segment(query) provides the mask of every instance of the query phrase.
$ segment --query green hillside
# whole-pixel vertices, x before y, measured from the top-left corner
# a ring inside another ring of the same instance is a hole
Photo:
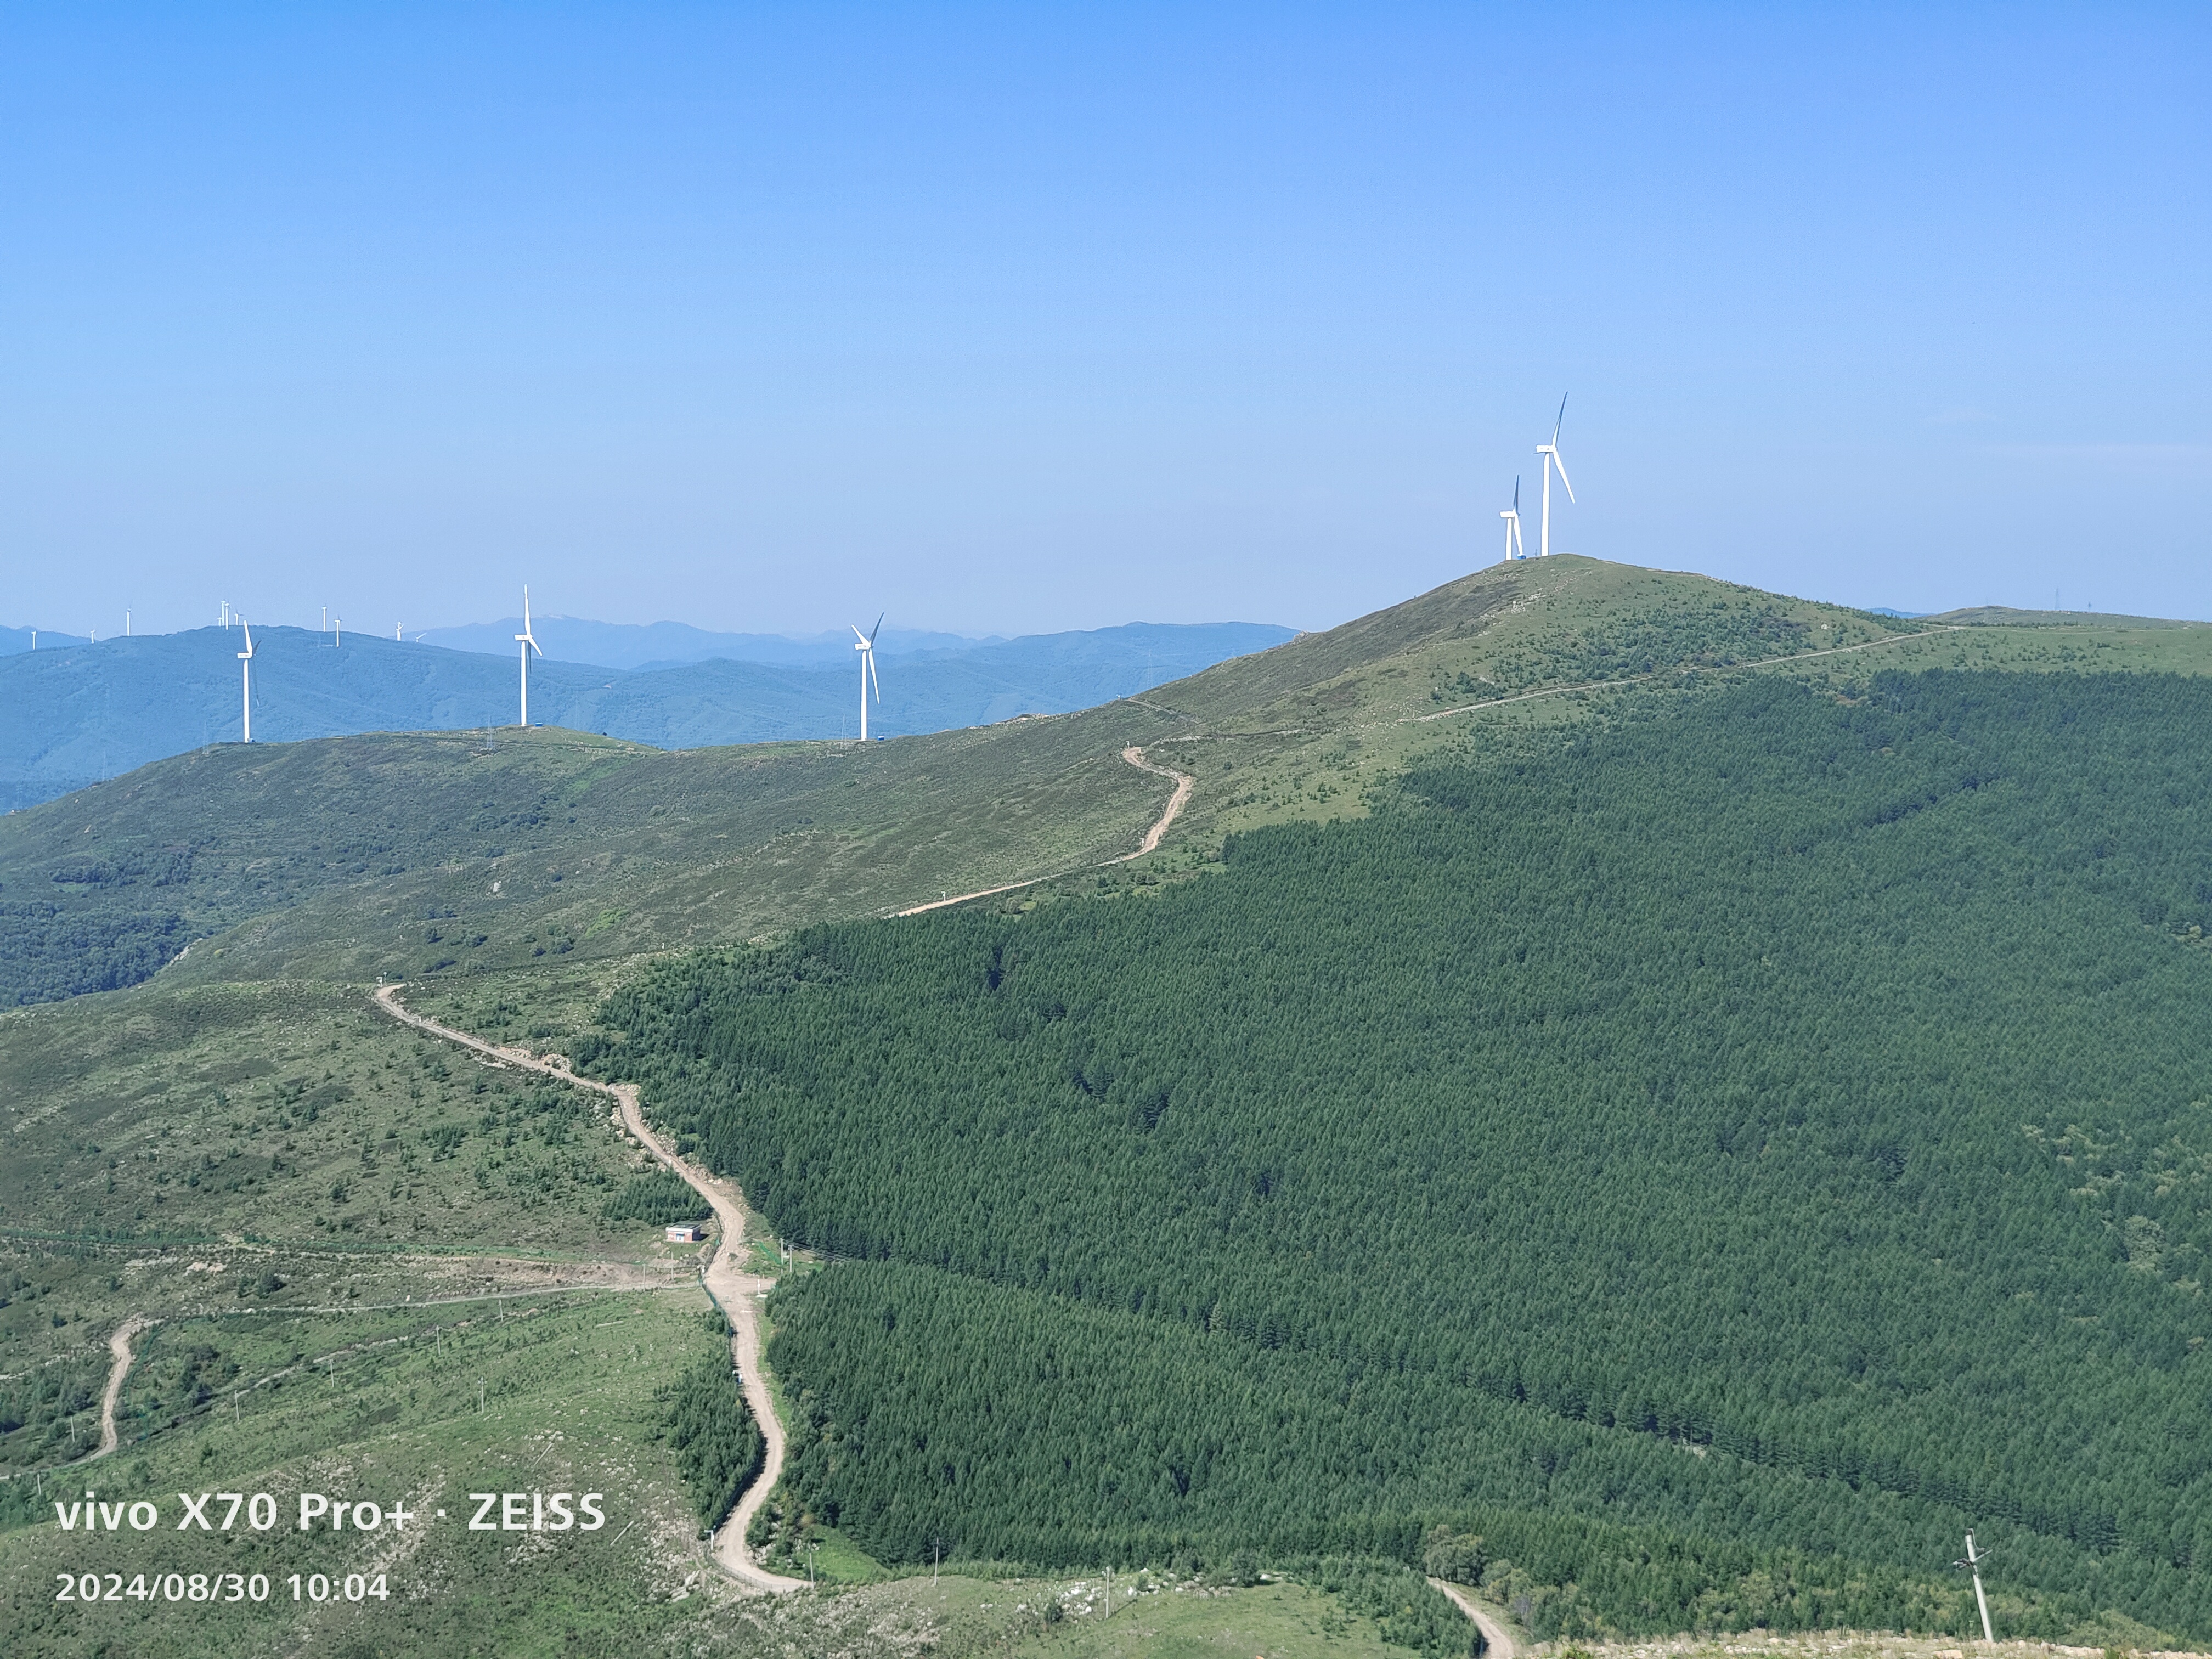
[[[1586,683],[1646,684],[1662,670],[1716,672],[1843,642],[1891,653],[1916,648],[1891,621],[1683,576],[1565,557],[1492,568],[1390,610],[1096,709],[872,744],[770,744],[665,752],[563,730],[387,735],[201,749],[0,820],[0,1004],[135,984],[199,939],[248,923],[177,969],[188,975],[374,977],[520,965],[571,951],[605,959],[674,945],[729,941],[825,918],[882,914],[938,897],[1075,870],[1133,850],[1170,788],[1118,758],[1136,744],[1204,781],[1170,845],[1203,848],[1257,823],[1358,812],[1363,790],[1455,735],[1464,702],[1557,690],[1506,712],[1530,719],[1581,711]]]
[[[562,949],[609,959],[673,945],[729,941],[832,917],[886,914],[932,898],[1073,871],[1131,850],[1170,789],[1118,759],[1131,744],[1200,780],[1165,846],[1201,852],[1261,823],[1357,816],[1365,793],[1473,730],[1579,720],[1613,701],[1692,678],[1708,684],[1765,666],[1846,690],[1883,666],[2212,672],[2212,627],[2041,612],[1905,622],[1677,574],[1565,556],[1491,567],[1388,610],[1099,708],[871,744],[786,744],[664,751],[562,729],[386,735],[202,749],[0,819],[0,1005],[135,984],[197,939],[254,924],[190,960],[186,973],[340,977],[526,965]]]
[[[605,1073],[647,1079],[656,1110],[734,1176],[781,1232],[858,1260],[789,1292],[773,1358],[819,1437],[789,1478],[805,1502],[890,1559],[943,1531],[982,1554],[1156,1557],[1176,1547],[1388,1548],[1440,1522],[1483,1535],[1522,1571],[1547,1557],[1560,1575],[1533,1584],[1537,1627],[1569,1634],[1723,1623],[1963,1624],[1968,1605],[1942,1571],[1968,1524],[1999,1547],[2008,1628],[2061,1638],[2110,1613],[2197,1638],[2212,1636],[2212,1481],[2203,1270],[2212,1137],[2197,1037],[2212,1007],[2212,855],[2203,841],[2212,684],[2177,678],[1883,673],[1850,702],[1775,678],[1653,704],[1605,728],[1466,750],[1364,823],[1274,830],[1235,841],[1219,877],[1157,893],[804,933],[779,947],[670,962],[614,999]]]
[[[1105,859],[1133,848],[1169,791],[1070,721],[1040,721],[869,745],[777,745],[668,753],[571,732],[373,736],[289,745],[225,746],[181,757],[0,821],[0,902],[10,927],[0,966],[8,1001],[27,1001],[132,983],[193,939],[246,926],[172,970],[188,977],[314,975],[356,981],[530,962],[580,949],[596,957],[750,935],[810,916],[874,913],[951,891]],[[1132,741],[1165,723],[1133,709]]]
[[[707,1594],[692,1533],[752,1455],[716,1405],[720,1352],[678,1302],[692,1249],[659,1241],[671,1194],[605,1109],[374,1014],[374,979],[404,975],[410,1005],[502,1042],[564,1047],[624,1076],[764,1205],[750,1260],[776,1273],[775,1231],[815,1246],[774,1305],[774,1362],[797,1453],[773,1532],[849,1580],[912,1571],[943,1538],[965,1571],[1006,1556],[1079,1576],[1140,1565],[1244,1651],[1336,1651],[1345,1632],[1444,1652],[1416,1565],[1481,1584],[1543,1633],[1883,1624],[1964,1632],[1972,1601],[1948,1567],[1970,1522],[2002,1546],[1992,1589],[2003,1631],[2132,1644],[2202,1635],[2197,1152],[2198,798],[2211,629],[2063,616],[1890,620],[1686,576],[1565,557],[1483,570],[1391,610],[1097,709],[872,744],[793,744],[663,752],[573,732],[387,735],[201,750],[0,820],[0,1589],[29,1610],[52,1548],[35,1501],[97,1437],[109,1336],[126,1317],[156,1318],[107,1480],[309,1480],[304,1425],[427,1480],[465,1480],[482,1451],[439,1356],[461,1322],[529,1409],[533,1451],[631,1492],[641,1528],[586,1577],[468,1566],[465,1615],[498,1651],[615,1651],[643,1584],[654,1632],[705,1651],[994,1651],[1038,1626],[1034,1589],[733,1610]],[[370,1419],[345,1414],[343,1365],[301,1415],[218,1418],[226,1381],[285,1371],[295,1355],[378,1355]],[[697,1336],[668,1367],[615,1377],[600,1325],[650,1301]],[[1131,744],[1197,781],[1158,853],[1125,864],[1172,787],[1121,757]],[[207,1653],[346,1638],[321,1615],[203,1638]],[[1267,1601],[1212,1599],[1259,1560],[1329,1590]],[[982,903],[890,921],[914,904],[1021,883]],[[125,1630],[88,1626],[38,1650],[92,1651]],[[166,1622],[149,1651],[216,1626]]]

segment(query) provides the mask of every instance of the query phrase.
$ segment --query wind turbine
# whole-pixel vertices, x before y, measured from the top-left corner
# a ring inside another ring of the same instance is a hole
[[[236,653],[242,665],[242,725],[243,742],[251,744],[251,675],[250,664],[254,653],[249,625],[240,617],[240,625],[244,628],[246,648]]]
[[[852,627],[858,642],[854,648],[860,653],[860,740],[865,744],[868,739],[869,694],[872,679],[876,701],[880,703],[880,681],[874,665],[873,649],[876,633],[879,631],[884,615],[880,614],[875,629],[863,635],[855,625]]]
[[[1551,512],[1551,474],[1554,466],[1558,470],[1561,483],[1565,487],[1571,503],[1575,499],[1559,450],[1558,440],[1566,400],[1564,394],[1552,442],[1538,447],[1536,453],[1545,458],[1540,540],[1540,556],[1550,556],[1549,528]]]
[[[1522,539],[1518,509],[1519,480],[1516,477],[1512,507],[1500,512],[1500,518],[1504,520],[1505,539],[1504,558],[1509,561],[1516,557],[1526,558],[1525,545]]]
[[[527,706],[527,672],[531,652],[535,649],[541,656],[544,653],[532,634],[529,611],[528,589],[525,585],[525,630],[514,637],[520,647],[520,726],[526,729],[529,726]]]

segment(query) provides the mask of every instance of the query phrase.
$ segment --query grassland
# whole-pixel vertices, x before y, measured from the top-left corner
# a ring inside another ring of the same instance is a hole
[[[224,1313],[168,1318],[152,1333],[133,1383],[131,1421],[157,1428],[108,1461],[37,1480],[42,1499],[74,1498],[88,1487],[106,1497],[160,1500],[167,1516],[156,1529],[86,1533],[48,1524],[11,1533],[0,1559],[0,1602],[17,1652],[283,1652],[307,1646],[411,1653],[507,1653],[666,1623],[677,1595],[701,1572],[666,1455],[657,1444],[656,1386],[671,1368],[719,1346],[704,1294],[689,1288],[629,1296],[582,1292],[517,1303],[358,1313]],[[55,1601],[58,1573],[264,1573],[276,1593],[258,1607],[133,1599],[93,1607]],[[591,1534],[490,1535],[468,1530],[470,1490],[600,1492],[609,1525]],[[210,1490],[274,1494],[280,1522],[268,1531],[179,1532],[177,1493]],[[295,1520],[302,1491],[406,1507],[416,1519],[405,1530],[301,1533]],[[386,1575],[389,1599],[294,1603],[284,1581],[292,1573]]]
[[[94,1443],[107,1334],[124,1317],[221,1318],[526,1297],[583,1285],[632,1291],[688,1276],[693,1252],[660,1243],[657,1228],[605,1218],[603,1204],[646,1159],[586,1095],[473,1060],[372,1012],[360,994],[325,985],[278,983],[148,988],[0,1015],[0,1121],[9,1151],[0,1170],[0,1473],[39,1469]],[[175,1397],[151,1403],[135,1391],[124,1402],[132,1433],[173,1426]]]

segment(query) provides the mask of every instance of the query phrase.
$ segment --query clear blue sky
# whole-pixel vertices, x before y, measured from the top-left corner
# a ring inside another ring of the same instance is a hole
[[[209,622],[222,598],[268,620],[431,626],[513,612],[526,578],[541,609],[610,619],[805,631],[889,611],[904,624],[1005,632],[1230,617],[1323,627],[1494,560],[1504,501],[1570,389],[1564,450],[1583,504],[1559,508],[1555,546],[1867,605],[2049,604],[2212,616],[2212,10],[2202,6],[775,5],[406,5],[353,7],[10,5],[0,21],[0,620],[79,632]]]

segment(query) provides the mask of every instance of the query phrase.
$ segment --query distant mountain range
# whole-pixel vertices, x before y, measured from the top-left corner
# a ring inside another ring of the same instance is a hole
[[[88,636],[75,636],[45,629],[0,627],[0,656],[42,649],[58,649],[88,643]]]
[[[543,641],[654,664],[671,652],[709,652],[696,660],[632,670],[549,656],[532,662],[531,679],[532,720],[671,748],[858,735],[858,678],[849,643],[709,634],[672,623],[645,628],[541,618],[533,629]],[[0,655],[0,809],[21,808],[173,754],[240,738],[240,633],[211,626],[182,633],[64,644]],[[879,649],[883,702],[871,715],[871,734],[907,735],[1081,708],[1128,696],[1293,637],[1287,627],[1230,623],[1188,625],[1146,624],[986,641],[885,630]],[[254,736],[280,743],[359,732],[500,726],[516,720],[518,667],[511,641],[495,654],[349,632],[339,647],[329,635],[289,627],[255,630]],[[732,648],[783,649],[786,660],[744,659],[714,653]],[[490,638],[518,631],[519,621],[442,632]]]
[[[618,624],[555,616],[535,617],[531,630],[549,657],[564,661],[627,670],[655,669],[718,659],[784,666],[835,668],[848,661],[855,641],[848,631],[801,637],[707,631],[684,623]],[[511,653],[523,623],[519,617],[452,628],[429,629],[407,637],[453,649],[500,654]],[[964,650],[1006,642],[998,635],[978,637],[892,627],[883,629],[877,640],[881,663],[897,654]]]

